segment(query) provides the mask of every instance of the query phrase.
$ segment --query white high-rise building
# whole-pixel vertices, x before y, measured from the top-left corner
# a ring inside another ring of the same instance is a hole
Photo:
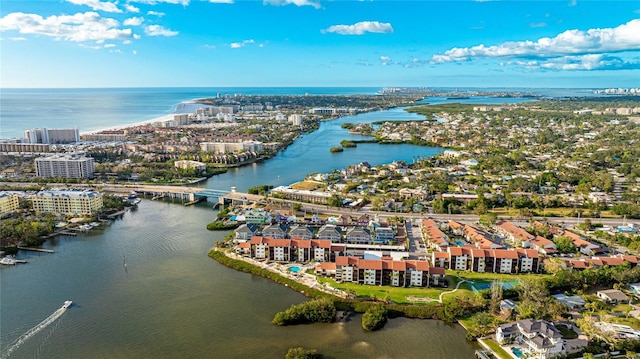
[[[61,154],[56,154],[48,157],[38,158],[35,160],[36,168],[36,175],[39,177],[46,177],[55,178],[59,177],[66,178],[93,178],[94,174],[94,159],[90,157],[86,157],[84,152],[73,152],[75,153]]]
[[[65,144],[79,142],[80,140],[79,128],[67,129],[58,129],[38,128],[25,131],[24,136],[28,141],[28,143],[37,144],[39,143],[44,144]]]
[[[299,114],[293,114],[289,116],[288,121],[292,123],[294,126],[298,126],[302,124],[303,116]]]

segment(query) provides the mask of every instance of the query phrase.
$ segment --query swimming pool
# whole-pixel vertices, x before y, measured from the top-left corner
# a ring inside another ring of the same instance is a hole
[[[297,266],[292,266],[288,267],[288,270],[292,272],[297,273],[301,271],[301,267]]]
[[[519,358],[522,357],[523,353],[522,352],[519,348],[515,347],[511,347],[511,350],[515,356]]]

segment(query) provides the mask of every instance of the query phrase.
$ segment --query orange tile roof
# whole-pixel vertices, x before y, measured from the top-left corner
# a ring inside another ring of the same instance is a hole
[[[434,252],[432,253],[434,257],[435,258],[449,258],[449,253],[447,252]]]
[[[501,228],[505,231],[510,234],[516,239],[524,241],[525,240],[533,238],[534,236],[522,228],[517,226],[510,222],[506,221],[501,221],[497,226]]]
[[[514,250],[495,249],[492,252],[494,258],[513,259],[518,259],[518,252]]]

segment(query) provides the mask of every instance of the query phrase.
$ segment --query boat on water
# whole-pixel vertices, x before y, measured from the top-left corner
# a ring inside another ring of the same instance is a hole
[[[66,300],[68,301],[65,301],[62,307],[62,308],[66,309],[70,307],[71,306],[73,302],[70,300]]]
[[[8,257],[2,257],[4,258],[0,259],[0,264],[5,265],[15,265],[16,263],[15,259],[11,257],[7,256]]]

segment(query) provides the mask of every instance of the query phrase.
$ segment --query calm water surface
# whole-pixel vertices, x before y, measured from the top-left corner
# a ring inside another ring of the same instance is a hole
[[[274,314],[305,299],[302,295],[262,278],[228,269],[207,257],[207,251],[227,233],[206,231],[205,224],[213,220],[215,213],[206,203],[192,207],[156,201],[144,200],[139,207],[103,229],[75,237],[63,237],[47,242],[45,246],[56,250],[55,254],[20,253],[19,258],[28,260],[29,264],[0,268],[0,348],[6,351],[12,342],[57,310],[65,300],[74,300],[74,305],[56,321],[39,332],[12,351],[10,358],[282,358],[290,346],[314,347],[328,358],[472,358],[474,346],[466,341],[463,328],[429,320],[393,319],[382,331],[371,333],[362,332],[359,315],[344,323],[280,327],[270,324]],[[309,172],[326,172],[365,160],[374,165],[400,159],[410,162],[417,157],[433,155],[441,150],[409,145],[385,145],[365,144],[332,155],[328,150],[343,139],[360,138],[339,127],[343,122],[369,122],[387,119],[408,120],[421,118],[398,109],[365,114],[324,123],[318,131],[308,134],[272,159],[211,178],[205,185],[210,188],[225,189],[236,186],[241,190],[260,184],[287,184],[300,180]]]
[[[10,358],[281,358],[291,346],[315,347],[328,358],[424,358],[426,352],[430,358],[472,358],[474,348],[464,340],[465,332],[462,328],[428,320],[393,319],[381,332],[367,333],[360,328],[360,316],[355,316],[346,323],[277,327],[270,322],[276,312],[306,300],[302,295],[262,278],[226,268],[206,256],[214,242],[221,239],[224,233],[207,231],[203,225],[213,219],[214,212],[206,205],[191,207],[155,201],[144,200],[139,207],[111,225],[92,234],[60,238],[45,245],[56,250],[55,254],[20,254],[29,264],[0,269],[1,343],[3,348],[59,308],[65,300],[72,299],[75,304],[55,322],[38,333],[12,352]]]

